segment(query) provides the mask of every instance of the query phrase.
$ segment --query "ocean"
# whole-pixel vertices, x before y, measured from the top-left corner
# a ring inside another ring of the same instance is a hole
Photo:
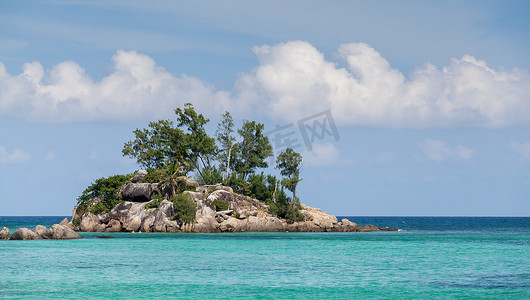
[[[346,217],[357,224],[368,224],[401,228],[398,232],[337,233],[242,233],[225,234],[101,233],[80,233],[85,239],[75,240],[0,241],[0,298],[42,299],[51,298],[85,299],[100,298],[123,298],[231,299],[235,298],[282,299],[472,299],[482,298],[503,299],[530,299],[530,218],[472,217]],[[60,221],[65,217],[0,217],[0,227],[7,226],[12,232],[21,227],[33,228],[39,224],[49,226]],[[98,239],[98,235],[110,235],[115,239]]]

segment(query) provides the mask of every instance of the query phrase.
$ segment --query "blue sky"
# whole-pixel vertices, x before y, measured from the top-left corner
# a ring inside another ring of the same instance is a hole
[[[230,110],[240,125],[242,119],[255,119],[272,128],[293,123],[329,109],[340,137],[325,136],[313,142],[311,151],[299,146],[305,160],[299,192],[302,202],[342,215],[530,216],[530,22],[526,16],[530,8],[527,1],[212,1],[0,1],[0,215],[69,215],[79,193],[96,178],[138,170],[134,162],[121,156],[122,144],[132,138],[132,130],[145,127],[148,121],[173,117],[173,109],[190,101],[213,122],[212,129],[223,111]]]

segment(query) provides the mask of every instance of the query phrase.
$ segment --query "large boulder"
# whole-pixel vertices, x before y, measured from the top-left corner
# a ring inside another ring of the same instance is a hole
[[[34,232],[42,238],[45,239],[51,239],[53,235],[53,233],[52,231],[47,229],[46,227],[41,225],[37,225]]]
[[[159,194],[160,192],[159,187],[158,189],[158,184],[154,183],[139,183],[127,182],[121,192],[123,199],[127,201],[136,202],[147,202],[151,200],[154,194]]]
[[[121,221],[116,220],[112,219],[114,220],[110,220],[106,227],[105,232],[119,232],[122,230],[122,226],[120,222]]]
[[[9,229],[7,227],[3,227],[3,228],[0,232],[0,239],[9,239],[10,237]]]
[[[52,239],[78,239],[82,238],[81,236],[69,227],[65,225],[55,224],[53,225],[52,225],[48,231],[52,233],[51,238]]]
[[[26,228],[21,228],[16,231],[13,234],[10,238],[10,240],[34,240],[43,239],[39,235],[32,231]]]
[[[89,212],[90,213],[86,213],[82,216],[80,226],[80,230],[84,232],[98,232],[101,224],[97,216]]]
[[[135,175],[134,177],[130,179],[130,182],[135,183],[140,183],[143,179],[148,173],[146,170],[139,170]]]

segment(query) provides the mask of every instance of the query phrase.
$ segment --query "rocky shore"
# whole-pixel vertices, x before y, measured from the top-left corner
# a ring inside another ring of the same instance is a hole
[[[50,239],[74,239],[83,238],[75,231],[86,232],[139,232],[200,233],[249,232],[358,232],[381,231],[397,231],[397,228],[379,227],[372,225],[359,225],[346,219],[339,220],[334,216],[315,208],[301,204],[300,213],[304,216],[302,221],[290,222],[271,213],[270,207],[263,202],[253,198],[235,193],[231,188],[223,185],[201,186],[196,182],[184,177],[179,179],[191,190],[183,193],[192,199],[196,206],[196,211],[194,221],[189,223],[181,222],[175,218],[175,210],[174,203],[166,199],[162,200],[157,200],[154,195],[161,193],[157,183],[141,183],[147,172],[141,170],[119,190],[120,197],[127,201],[118,203],[113,209],[97,214],[90,212],[81,213],[80,207],[74,207],[71,221],[65,219],[59,224],[53,225],[49,228],[39,225],[33,231],[26,228],[19,229],[10,236],[8,228],[4,227],[0,234],[0,239],[23,240]],[[218,211],[214,201],[226,203],[227,210]],[[90,201],[89,207],[96,205],[100,200],[96,198]]]
[[[378,231],[384,230],[396,232],[396,228],[379,227],[372,225],[359,225],[346,219],[339,220],[334,216],[320,210],[301,204],[301,211],[305,220],[291,223],[270,213],[270,207],[261,201],[236,193],[229,187],[220,185],[208,186],[200,186],[195,182],[186,178],[182,178],[188,186],[193,187],[194,191],[185,191],[193,200],[197,207],[194,221],[190,223],[181,223],[173,218],[175,212],[173,203],[167,200],[162,200],[156,208],[152,208],[154,200],[150,200],[157,191],[157,184],[140,183],[146,171],[139,171],[120,191],[122,198],[130,201],[121,202],[110,211],[95,215],[89,212],[80,215],[75,207],[71,218],[80,222],[73,229],[84,232],[176,232],[204,233],[241,232],[355,232]],[[228,204],[228,210],[216,211],[216,206],[212,203],[217,200]]]
[[[48,228],[41,225],[37,225],[34,231],[26,228],[21,228],[16,231],[10,237],[9,229],[5,227],[0,231],[0,239],[21,240],[29,240],[52,239],[78,239],[82,238],[78,233],[74,231],[73,225],[66,218],[59,224],[55,224]]]

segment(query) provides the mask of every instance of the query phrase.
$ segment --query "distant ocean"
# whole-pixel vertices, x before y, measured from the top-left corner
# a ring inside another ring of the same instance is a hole
[[[401,228],[399,232],[343,233],[252,233],[212,234],[112,233],[113,239],[97,239],[103,233],[81,233],[85,239],[77,240],[0,241],[0,298],[42,299],[47,298],[146,298],[213,299],[225,298],[316,299],[397,299],[468,298],[530,299],[530,218],[478,217],[346,217],[353,222]],[[0,217],[0,229],[5,225],[13,233],[17,228],[26,227],[32,229],[39,224],[48,226],[61,221],[65,217]]]

